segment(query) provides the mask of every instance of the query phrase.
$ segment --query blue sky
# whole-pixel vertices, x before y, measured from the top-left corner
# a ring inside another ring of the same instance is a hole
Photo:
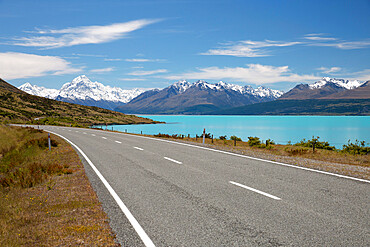
[[[180,79],[186,79],[191,82],[201,79],[210,82],[224,81],[241,85],[265,86],[286,91],[300,83],[311,83],[325,76],[348,79],[370,80],[370,0],[344,1],[305,1],[293,0],[289,1],[207,0],[202,1],[172,0],[149,0],[61,1],[52,0],[44,1],[34,1],[0,0],[0,77],[17,86],[26,82],[50,88],[59,88],[65,83],[82,74],[87,75],[91,80],[126,89],[135,88],[163,88]]]

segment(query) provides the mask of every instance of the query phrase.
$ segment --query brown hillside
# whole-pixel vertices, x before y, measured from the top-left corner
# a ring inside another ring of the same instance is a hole
[[[2,79],[0,77],[0,92],[5,91],[7,91],[17,93],[23,94],[26,93],[21,90],[8,83]]]

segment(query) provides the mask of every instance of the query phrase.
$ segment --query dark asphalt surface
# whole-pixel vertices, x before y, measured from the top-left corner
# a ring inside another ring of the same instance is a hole
[[[40,126],[45,129],[62,135],[77,145],[87,156],[109,183],[156,246],[370,246],[370,210],[369,183],[294,168],[232,155],[164,141],[119,133],[87,129]],[[111,221],[110,223],[120,243],[125,246],[144,246],[143,242],[90,166],[85,162],[86,172]],[[277,200],[251,190],[234,185],[230,181],[238,183],[272,195],[282,199]]]

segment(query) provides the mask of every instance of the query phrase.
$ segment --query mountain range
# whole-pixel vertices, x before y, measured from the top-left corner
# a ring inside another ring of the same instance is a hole
[[[272,102],[261,103],[233,108],[225,109],[208,113],[214,115],[370,115],[370,81],[362,82],[355,80],[352,81],[325,77],[314,84],[300,84],[295,87],[283,95],[278,99]]]
[[[179,81],[163,89],[155,89],[147,91],[138,89],[126,90],[115,87],[105,86],[98,82],[91,82],[85,75],[75,78],[72,82],[64,84],[60,90],[40,87],[26,83],[18,88],[28,93],[62,101],[111,109],[125,113],[154,114],[215,114],[231,112],[235,114],[250,114],[254,112],[253,108],[260,109],[257,114],[286,114],[294,114],[296,107],[290,103],[285,104],[290,110],[276,109],[285,105],[280,101],[293,100],[297,105],[301,101],[303,109],[297,111],[309,115],[311,105],[317,100],[320,110],[316,109],[313,113],[334,111],[341,115],[341,110],[325,109],[325,103],[333,104],[338,100],[347,99],[339,105],[351,103],[350,99],[370,99],[370,81],[362,82],[355,80],[348,80],[325,77],[312,84],[299,84],[286,93],[261,86],[255,89],[250,86],[243,86],[222,82],[214,84],[203,81],[191,83],[187,81]],[[346,107],[346,114],[362,114],[367,111],[368,107],[366,101],[358,101],[360,105],[356,113],[351,113],[350,108]],[[270,110],[264,113],[261,107],[265,102],[271,102],[266,105]],[[332,100],[323,102],[319,100]]]
[[[313,84],[300,84],[296,86],[292,89],[283,95],[278,99],[293,99],[297,100],[308,99],[338,99],[363,98],[369,98],[370,94],[365,92],[367,87],[366,86],[370,82],[361,82],[357,80],[348,80],[325,77]]]
[[[116,110],[126,113],[157,114],[198,114],[233,107],[275,100],[283,94],[283,91],[274,90],[260,86],[256,90],[249,86],[242,86],[221,82],[214,84],[208,83],[204,81],[199,81],[192,83],[185,81],[179,81],[161,90],[158,89],[147,91],[135,98],[125,105],[118,107]]]
[[[125,104],[137,96],[144,92],[144,90],[140,89],[125,90],[118,87],[112,87],[103,85],[102,83],[90,81],[85,75],[81,75],[72,80],[72,82],[66,83],[59,89],[50,89],[26,83],[17,88],[21,89],[21,90],[30,94],[66,102],[90,106],[95,106],[111,110],[113,110],[117,107]]]

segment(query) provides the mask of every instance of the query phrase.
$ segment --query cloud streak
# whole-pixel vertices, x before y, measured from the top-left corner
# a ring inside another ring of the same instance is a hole
[[[277,48],[296,46],[310,46],[331,47],[339,49],[347,50],[352,49],[361,49],[366,48],[370,46],[370,39],[357,41],[347,41],[332,37],[323,37],[323,34],[308,34],[303,37],[303,41],[275,41],[271,40],[257,41],[248,40],[232,42],[225,43],[220,45],[220,47],[215,48],[199,54],[202,55],[221,55],[225,56],[246,57],[264,57],[273,55],[272,49]]]
[[[95,69],[90,70],[90,72],[95,73],[102,73],[114,71],[114,68],[110,67],[107,68]]]
[[[158,19],[142,19],[133,21],[102,26],[86,26],[74,27],[57,30],[39,30],[35,32],[40,36],[23,37],[19,38],[14,38],[11,44],[20,46],[37,47],[48,49],[64,47],[87,44],[93,44],[106,43],[126,37],[129,33],[159,21]]]
[[[263,57],[272,55],[267,51],[260,48],[274,47],[284,47],[296,45],[302,42],[291,42],[273,41],[269,40],[261,41],[255,41],[247,40],[245,41],[231,42],[224,45],[223,47],[215,49],[211,49],[204,53],[201,53],[201,55],[221,55],[241,57]]]
[[[134,71],[130,73],[128,73],[128,75],[141,76],[151,75],[156,74],[169,72],[165,69],[159,69],[157,70],[145,71],[139,70],[141,71]]]
[[[130,59],[125,59],[126,62],[157,62],[166,61],[163,59],[153,59],[137,58],[134,58]]]
[[[329,68],[325,67],[321,67],[316,70],[324,71],[322,72],[324,73],[330,74],[332,73],[336,73],[342,70],[342,68],[338,67],[333,67]]]
[[[288,66],[280,66],[280,67],[257,64],[249,64],[245,67],[223,67],[225,68],[214,67],[198,68],[198,70],[193,72],[186,73],[178,75],[168,76],[164,78],[172,80],[187,79],[201,79],[208,80],[206,79],[223,80],[232,80],[237,81],[257,84],[257,85],[274,83],[279,82],[297,82],[310,81],[315,80],[320,78],[313,75],[302,75],[296,74],[291,72]]]
[[[54,75],[71,74],[80,72],[83,70],[80,68],[73,68],[69,62],[59,57],[53,56],[43,56],[31,54],[10,52],[0,53],[0,77],[7,80],[24,78],[45,76],[46,75]]]

